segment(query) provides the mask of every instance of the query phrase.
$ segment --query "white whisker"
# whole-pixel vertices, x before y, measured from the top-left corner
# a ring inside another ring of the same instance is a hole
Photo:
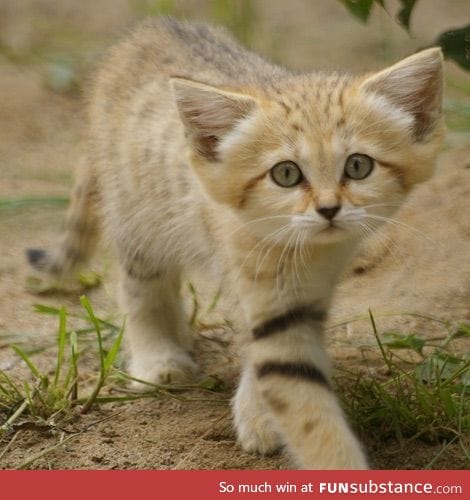
[[[277,235],[281,234],[285,231],[289,230],[290,228],[288,224],[281,227],[270,233],[259,241],[257,243],[248,253],[245,257],[237,272],[236,276],[234,277],[235,281],[238,281],[244,267],[248,260],[257,249],[261,245],[261,250],[263,249],[265,244],[270,242],[269,240]]]
[[[279,282],[279,277],[282,271],[282,276],[284,279],[284,272],[285,266],[284,268],[285,261],[289,252],[291,240],[292,240],[294,233],[291,233],[288,240],[284,246],[279,258],[278,263],[276,269],[276,286],[278,299],[281,300],[281,296]]]
[[[280,243],[286,232],[290,231],[292,228],[287,225],[283,227],[283,231],[280,231],[273,235],[272,241],[268,241],[260,250],[255,264],[255,275],[253,284],[255,284],[257,280],[259,272],[263,269],[264,262],[269,255],[276,246]],[[264,247],[265,249],[268,244],[267,250],[263,253]],[[259,260],[262,255],[261,262]]]
[[[272,216],[257,218],[243,223],[238,226],[232,231],[227,234],[227,237],[230,237],[234,235],[234,234],[250,225],[265,221],[271,220],[284,219],[289,219],[289,220],[293,217],[290,215],[272,215]]]
[[[401,221],[390,217],[386,217],[373,214],[366,214],[365,217],[371,219],[375,221],[388,223],[392,225],[406,229],[412,233],[421,237],[432,244],[433,246],[437,246],[437,242],[429,237],[421,231],[417,229],[412,226]]]
[[[380,239],[380,244],[384,246],[386,250],[392,257],[397,265],[401,264],[400,255],[400,249],[399,247],[390,236],[386,234],[379,230],[377,230],[366,221],[365,220],[362,224],[363,229],[366,231],[366,235],[371,235],[373,234]]]

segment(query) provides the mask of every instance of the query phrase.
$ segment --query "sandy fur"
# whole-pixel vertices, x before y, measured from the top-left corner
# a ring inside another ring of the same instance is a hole
[[[194,266],[212,267],[227,280],[239,300],[247,335],[241,384],[232,404],[240,444],[249,452],[269,453],[285,444],[296,466],[304,468],[367,468],[366,456],[349,428],[330,386],[330,364],[322,344],[322,325],[337,278],[354,255],[359,242],[394,212],[414,185],[430,177],[442,138],[442,58],[438,49],[427,50],[381,72],[359,77],[334,74],[292,74],[241,48],[227,33],[203,25],[179,23],[169,19],[147,22],[109,52],[89,91],[90,128],[87,159],[70,208],[68,229],[61,244],[51,254],[36,254],[36,265],[56,275],[64,275],[89,257],[99,226],[115,245],[122,272],[121,303],[128,315],[127,340],[131,375],[155,383],[179,382],[198,375],[191,353],[191,340],[178,293],[185,270]],[[295,161],[303,173],[302,183],[290,189],[275,185],[269,173],[274,164],[287,160]],[[346,159],[357,152],[375,159],[374,170],[366,179],[355,181],[344,177]],[[334,229],[318,209],[339,206]],[[255,332],[266,332],[258,339]]]

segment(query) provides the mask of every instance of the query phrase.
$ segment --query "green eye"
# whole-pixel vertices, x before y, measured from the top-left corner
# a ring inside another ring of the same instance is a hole
[[[346,161],[344,169],[344,175],[348,178],[355,180],[361,180],[367,177],[372,171],[374,167],[374,160],[367,155],[361,154],[356,153],[349,156]]]
[[[293,187],[297,185],[302,181],[303,177],[302,173],[300,169],[297,164],[291,161],[283,161],[278,163],[272,168],[270,172],[272,180],[277,184],[282,187],[288,188]]]

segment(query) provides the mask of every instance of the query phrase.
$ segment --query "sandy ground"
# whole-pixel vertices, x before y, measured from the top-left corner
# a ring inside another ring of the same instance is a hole
[[[469,301],[470,297],[470,139],[467,134],[451,129],[434,178],[417,189],[397,218],[400,222],[388,228],[379,242],[370,245],[339,286],[332,310],[328,334],[329,348],[339,369],[363,369],[374,356],[372,330],[367,320],[351,320],[365,316],[370,307],[377,316],[380,330],[416,331],[429,337],[440,333],[426,321],[402,313],[414,312],[456,322],[470,319]],[[0,199],[39,196],[67,195],[80,157],[80,141],[83,134],[82,102],[78,93],[51,90],[49,52],[80,53],[79,78],[88,73],[99,52],[137,15],[132,2],[103,0],[77,2],[48,0],[0,1]],[[216,374],[227,384],[227,393],[211,395],[198,392],[185,395],[198,401],[182,401],[168,397],[136,401],[131,403],[103,405],[53,431],[26,425],[17,429],[14,442],[5,450],[12,434],[0,441],[0,468],[14,468],[66,437],[67,442],[33,462],[32,468],[211,468],[270,468],[289,467],[285,455],[266,458],[244,454],[235,441],[227,400],[237,381],[236,331],[227,328],[197,332],[197,356],[207,374]],[[467,1],[423,1],[415,15],[412,39],[385,15],[375,12],[367,28],[351,18],[337,2],[297,0],[286,1],[255,1],[257,16],[250,45],[286,64],[298,68],[338,68],[356,71],[381,67],[428,44],[436,33],[460,25]],[[7,345],[11,342],[30,348],[44,348],[33,358],[45,372],[54,364],[53,340],[57,330],[57,319],[33,312],[33,304],[66,305],[69,311],[79,311],[77,295],[34,296],[24,287],[29,273],[23,255],[25,248],[51,245],[57,236],[65,210],[40,206],[29,210],[5,211],[0,212],[0,368],[13,375],[21,371],[21,364]],[[421,468],[430,462],[442,446],[412,442],[403,447],[394,441],[381,443],[379,435],[365,443],[374,468]],[[97,256],[96,265],[106,273],[106,284],[88,294],[98,314],[120,322],[115,303],[113,274],[107,251]],[[469,76],[448,63],[448,98],[459,104],[469,97],[457,88],[469,84]],[[210,14],[207,1],[176,2],[180,13],[189,17],[207,18]],[[449,447],[433,467],[469,468],[459,450]],[[97,371],[96,358],[84,356],[83,381],[84,385]],[[209,321],[219,321],[224,310],[223,301]],[[468,352],[470,345],[461,343],[458,348]],[[399,315],[382,317],[383,312]]]

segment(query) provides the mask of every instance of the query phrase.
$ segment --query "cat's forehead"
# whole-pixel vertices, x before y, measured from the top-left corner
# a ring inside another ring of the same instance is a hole
[[[294,131],[299,131],[321,127],[335,123],[334,119],[341,120],[344,116],[354,81],[349,75],[333,74],[318,74],[300,77],[290,80],[282,85],[273,87],[270,98],[275,104],[278,113],[283,114],[287,124],[291,126]],[[340,121],[335,125],[341,125]]]
[[[273,119],[269,121],[269,129],[279,140],[279,145],[282,150],[273,153],[288,155],[307,161],[320,157],[337,156],[341,154],[355,128],[350,126],[355,122],[354,116],[350,116],[351,112],[351,93],[354,87],[354,80],[349,76],[334,74],[300,78],[273,90],[271,99]]]

